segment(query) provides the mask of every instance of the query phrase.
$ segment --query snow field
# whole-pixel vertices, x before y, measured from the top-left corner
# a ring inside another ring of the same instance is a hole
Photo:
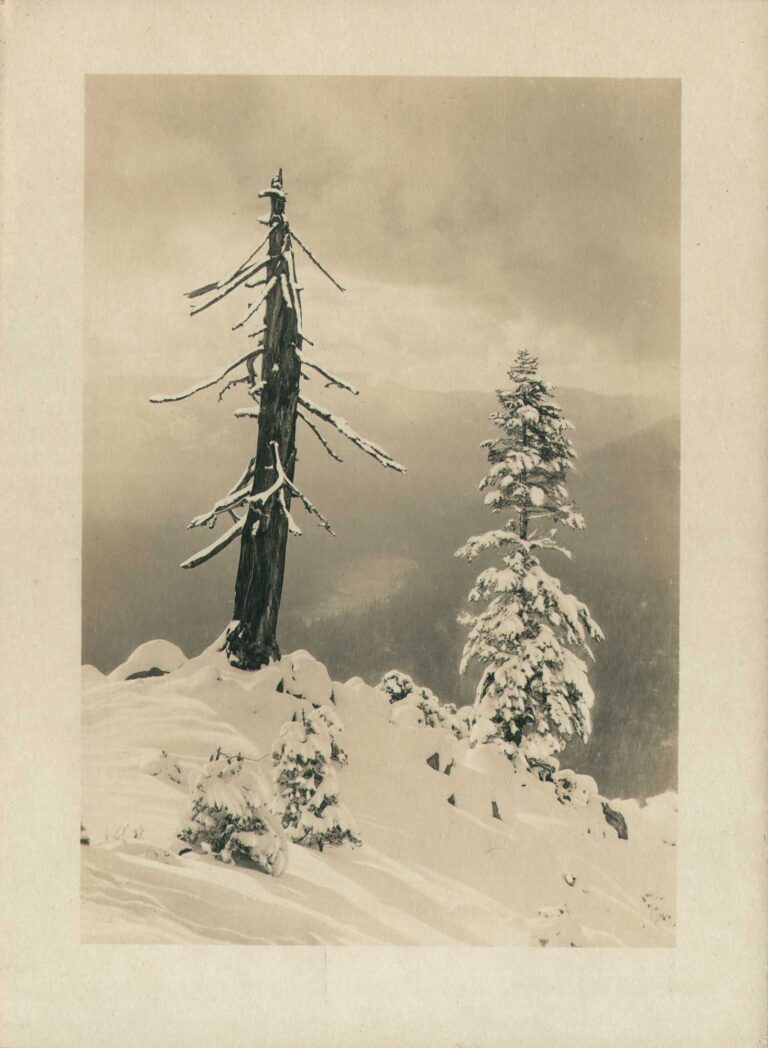
[[[297,652],[255,674],[231,668],[216,643],[195,659],[170,658],[166,675],[125,680],[129,674],[158,666],[164,642],[150,642],[107,678],[89,666],[83,674],[83,821],[92,844],[82,848],[82,941],[87,942],[302,944],[667,946],[674,945],[675,796],[669,793],[642,806],[633,801],[610,801],[627,819],[630,840],[621,840],[605,820],[594,782],[582,775],[564,804],[554,784],[513,767],[493,745],[472,747],[447,726],[428,727],[415,695],[391,704],[389,695],[356,678],[339,685],[309,653]],[[178,856],[185,844],[176,837],[190,808],[193,780],[216,751],[249,758],[248,770],[266,796],[272,789],[272,749],[283,727],[311,703],[327,704],[332,698],[343,729],[340,738],[350,763],[335,769],[340,801],[350,811],[363,845],[315,850],[287,842],[287,870],[278,878],[194,852]]]

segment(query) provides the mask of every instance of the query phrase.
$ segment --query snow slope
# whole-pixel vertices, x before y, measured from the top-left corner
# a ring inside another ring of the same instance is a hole
[[[340,685],[306,651],[293,654],[255,674],[232,669],[215,645],[190,661],[165,650],[170,673],[125,680],[123,670],[106,677],[90,666],[83,672],[83,821],[92,844],[82,848],[82,942],[143,943],[674,946],[675,795],[666,794],[641,807],[634,802],[611,802],[627,819],[630,840],[621,840],[604,819],[601,801],[585,776],[564,804],[554,784],[513,768],[491,745],[471,748],[446,728],[425,726],[418,715],[357,678]],[[279,879],[194,852],[178,855],[183,846],[176,836],[190,801],[190,780],[216,749],[252,759],[268,791],[271,787],[271,750],[281,728],[306,701],[326,702],[332,696],[344,727],[342,739],[350,765],[337,771],[341,801],[350,809],[364,842],[361,848],[315,851],[290,843],[287,871]],[[128,659],[131,674],[157,667],[162,645],[154,642]]]

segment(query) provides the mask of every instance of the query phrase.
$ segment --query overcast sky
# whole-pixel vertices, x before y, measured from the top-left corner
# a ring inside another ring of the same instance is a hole
[[[679,374],[679,89],[676,81],[446,78],[89,76],[86,100],[86,361],[91,377],[110,373],[205,375],[237,356],[245,334],[228,329],[245,311],[246,298],[191,319],[181,292],[227,275],[264,235],[256,219],[268,210],[258,193],[282,165],[290,218],[303,240],[348,290],[342,296],[302,258],[298,259],[305,292],[305,331],[332,367],[429,389],[494,389],[519,347],[539,354],[545,375],[556,383],[610,393],[642,393],[677,402]]]

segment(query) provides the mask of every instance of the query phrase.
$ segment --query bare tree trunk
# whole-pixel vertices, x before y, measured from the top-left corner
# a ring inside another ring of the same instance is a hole
[[[266,301],[264,348],[262,359],[259,430],[252,491],[255,495],[267,490],[276,480],[274,455],[276,443],[286,476],[293,481],[296,458],[295,436],[301,365],[296,348],[299,339],[296,313],[285,301],[287,279],[279,274],[287,272],[283,251],[288,233],[284,217],[285,199],[282,193],[282,175],[281,171],[272,181],[271,212],[274,221],[269,239],[270,260],[266,270],[267,280],[276,277]],[[277,639],[277,623],[283,584],[288,528],[288,521],[274,494],[264,505],[251,505],[248,510],[242,537],[235,593],[234,622],[227,638],[226,649],[230,664],[245,669],[257,669],[280,655]],[[281,494],[289,507],[291,494],[286,487]]]

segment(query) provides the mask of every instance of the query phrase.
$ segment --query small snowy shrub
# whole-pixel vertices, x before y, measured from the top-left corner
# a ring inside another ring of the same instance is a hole
[[[404,700],[412,693],[415,686],[411,678],[407,675],[396,670],[392,670],[385,674],[379,683],[378,689],[388,695],[390,703],[396,703]]]
[[[467,729],[466,721],[458,715],[456,705],[448,703],[443,704],[428,688],[417,685],[407,674],[394,670],[384,675],[378,685],[378,690],[389,696],[390,704],[402,703],[412,707],[420,713],[417,723],[422,723],[429,728],[444,727],[448,728],[459,738],[465,737]],[[398,718],[398,723],[411,723],[411,718]]]
[[[273,809],[294,842],[323,851],[324,846],[359,845],[361,841],[351,816],[338,799],[338,784],[333,764],[346,765],[348,758],[339,741],[342,726],[334,710],[326,705],[311,709],[303,707],[298,719],[284,724],[273,750],[274,772],[276,791]]]
[[[227,863],[236,860],[252,862],[265,872],[277,877],[284,871],[287,860],[284,835],[279,825],[267,809],[268,796],[258,775],[241,756],[232,757],[219,752],[202,769],[193,786],[194,799],[188,817],[188,823],[178,835],[180,839],[206,852],[210,852],[219,860]]]

